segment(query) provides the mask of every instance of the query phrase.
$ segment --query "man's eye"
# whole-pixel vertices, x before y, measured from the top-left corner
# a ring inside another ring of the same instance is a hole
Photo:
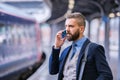
[[[69,27],[73,27],[71,24]]]

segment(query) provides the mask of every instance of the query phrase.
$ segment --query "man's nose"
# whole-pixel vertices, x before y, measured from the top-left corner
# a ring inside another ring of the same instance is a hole
[[[68,32],[69,31],[69,27],[66,26],[66,31]]]

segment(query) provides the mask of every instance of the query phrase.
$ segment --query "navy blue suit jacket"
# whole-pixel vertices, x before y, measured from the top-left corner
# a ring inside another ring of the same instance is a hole
[[[88,53],[87,60],[83,74],[83,76],[82,80],[113,80],[113,78],[111,70],[106,60],[104,48],[100,45],[93,43],[92,43],[89,48]],[[57,49],[57,50],[53,48],[52,49],[52,53],[49,60],[49,73],[52,74],[58,74],[56,73],[60,74],[58,76],[58,80],[62,80],[63,76],[63,71],[65,64],[66,61],[71,48],[71,46],[70,46],[66,48],[65,48],[63,52],[62,52],[60,57],[59,58],[60,49]],[[76,75],[77,79],[75,80],[78,80],[80,71],[81,63],[81,61],[83,57],[85,50],[85,49],[87,45],[90,41],[87,39],[83,45],[83,46],[80,53],[78,57],[76,71]]]

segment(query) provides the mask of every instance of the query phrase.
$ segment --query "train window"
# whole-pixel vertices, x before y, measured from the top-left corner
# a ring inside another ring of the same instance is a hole
[[[2,25],[1,23],[0,28],[0,45],[2,44],[2,49],[0,46],[1,50],[0,56],[2,54],[3,57],[4,54],[4,59],[7,59],[11,57],[11,55],[15,54],[14,55],[14,56],[17,55],[21,55],[25,53],[29,54],[33,53],[36,49],[36,44],[35,39],[36,41],[35,30],[34,25],[29,25],[25,24],[27,25],[19,24],[10,24]],[[4,47],[3,45],[4,43]],[[5,50],[6,49],[8,50]]]
[[[5,34],[5,29],[4,24],[1,24],[0,22],[0,44],[5,44],[5,37],[6,39]]]
[[[4,55],[4,49],[6,48],[4,48],[6,44],[5,29],[4,24],[0,23],[0,63],[3,59]]]
[[[31,27],[33,26],[32,24],[29,28],[29,36],[30,38],[34,38],[35,36],[35,30],[34,32],[35,28],[36,27]]]

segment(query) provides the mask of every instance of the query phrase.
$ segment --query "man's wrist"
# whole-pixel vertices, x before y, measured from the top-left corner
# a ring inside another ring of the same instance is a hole
[[[54,44],[54,49],[60,49],[60,47],[55,45]]]

